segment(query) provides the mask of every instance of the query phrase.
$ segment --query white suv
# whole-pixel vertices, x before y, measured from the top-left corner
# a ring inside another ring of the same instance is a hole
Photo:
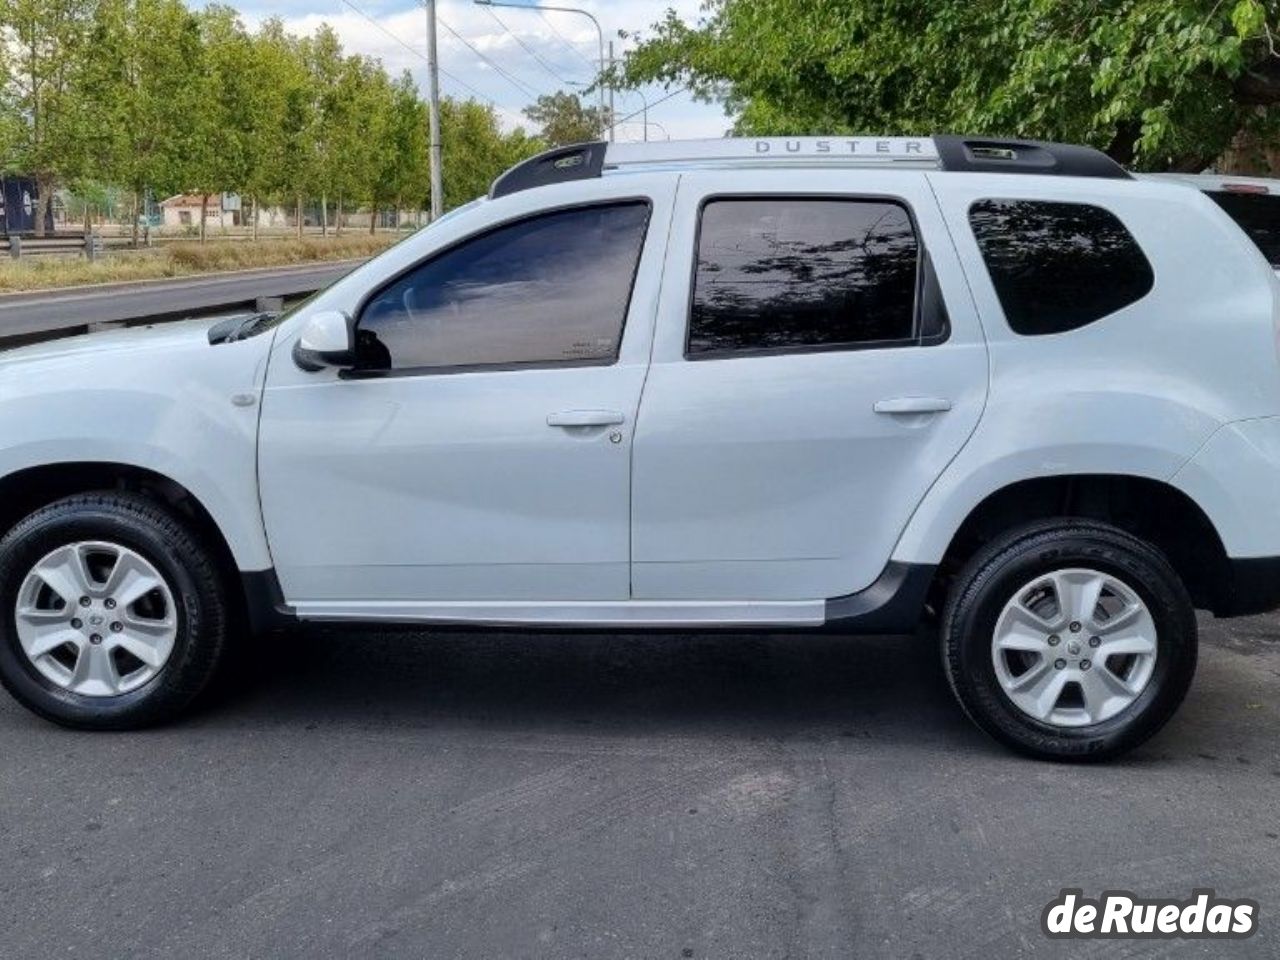
[[[936,609],[946,670],[965,712],[1005,744],[1042,757],[1111,756],[1150,737],[1177,708],[1195,672],[1197,607],[1230,617],[1280,605],[1280,369],[1277,358],[1277,280],[1256,248],[1211,199],[1183,186],[1134,179],[1096,151],[1051,144],[938,137],[930,139],[815,138],[573,146],[538,157],[500,177],[490,196],[438,221],[282,317],[109,332],[11,351],[0,366],[0,677],[20,702],[73,727],[125,728],[170,718],[200,693],[233,636],[294,620],[536,627],[825,629],[850,633],[908,633]]]

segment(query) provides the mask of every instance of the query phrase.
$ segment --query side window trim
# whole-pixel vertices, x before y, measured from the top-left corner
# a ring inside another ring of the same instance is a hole
[[[940,345],[950,338],[951,326],[945,301],[930,254],[912,203],[904,197],[888,193],[796,192],[743,191],[710,193],[702,196],[698,202],[689,275],[682,358],[689,362],[816,353],[845,352]],[[900,206],[906,214],[917,244],[917,257],[913,314],[913,333],[911,337],[884,340],[772,347],[759,347],[692,352],[693,316],[705,207],[717,201],[788,201],[881,202]],[[926,290],[931,287],[936,291],[938,330],[924,335],[925,318],[923,313]]]
[[[414,272],[470,243],[505,229],[550,215],[575,211],[643,203],[646,213],[640,245],[627,286],[624,311],[617,346],[611,358],[594,358],[522,361],[431,366],[427,365],[388,369],[352,368],[339,371],[339,378],[351,380],[425,376],[437,376],[481,372],[501,372],[582,367],[609,367],[618,362],[622,341],[625,336],[641,264],[650,245],[654,200],[650,195],[642,194],[603,198],[584,202],[572,202],[541,208],[492,223],[433,251],[399,270],[362,295],[355,307],[353,325],[358,334],[368,306],[388,289]]]

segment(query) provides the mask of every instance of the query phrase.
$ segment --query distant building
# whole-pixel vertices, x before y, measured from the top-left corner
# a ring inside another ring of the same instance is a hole
[[[179,194],[163,200],[160,204],[164,227],[193,227],[198,228],[201,222],[201,210],[203,198],[200,194]],[[206,228],[233,227],[241,225],[241,212],[237,210],[224,210],[222,206],[222,194],[209,194],[205,217]]]

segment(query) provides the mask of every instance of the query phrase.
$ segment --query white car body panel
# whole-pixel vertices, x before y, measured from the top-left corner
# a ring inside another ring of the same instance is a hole
[[[685,360],[685,338],[700,205],[710,197],[786,195],[793,180],[774,171],[691,172],[682,177],[653,354],[635,444],[633,479],[633,592],[638,599],[829,598],[856,592],[875,581],[915,505],[978,424],[986,394],[987,351],[973,305],[963,293],[963,278],[933,197],[921,175],[898,171],[810,171],[804,178],[803,196],[901,200],[911,211],[948,297],[952,332],[943,344]],[[907,398],[935,398],[951,404],[948,411],[904,416],[874,412],[878,402]]]
[[[319,601],[299,601],[294,608],[301,619],[367,621],[458,623],[511,627],[527,627],[552,624],[576,627],[657,628],[757,626],[796,627],[818,627],[825,623],[826,604],[822,601],[653,601],[624,599],[615,601]]]
[[[1182,491],[1207,515],[1230,559],[1280,558],[1280,360],[1277,341],[1280,283],[1251,242],[1211,200],[1180,182],[934,171],[936,157],[905,153],[865,165],[848,155],[823,166],[823,140],[798,140],[780,165],[754,156],[739,164],[733,143],[703,145],[704,160],[684,170],[676,147],[597,178],[536,187],[459,210],[357,269],[259,337],[210,346],[206,321],[100,334],[10,351],[0,356],[0,477],[54,464],[119,463],[155,472],[186,488],[217,523],[241,572],[272,573],[291,612],[303,619],[593,626],[817,626],[864,598],[915,567],[930,575],[966,518],[996,491],[1036,478],[1099,474],[1148,478]],[[334,311],[355,316],[368,293],[431,254],[497,224],[560,207],[646,197],[653,208],[617,363],[350,378],[333,368],[302,371],[290,356],[310,317]],[[950,336],[941,344],[687,360],[684,355],[699,205],[708,195],[898,197],[909,205],[940,282],[950,318]],[[1156,285],[1144,298],[1079,329],[1050,336],[1016,335],[1006,321],[967,218],[971,203],[983,198],[1055,200],[1102,205],[1124,222],[1152,263]],[[574,426],[585,410],[617,413],[619,423]],[[921,399],[949,405],[930,413],[892,413]]]
[[[258,504],[256,460],[257,398],[261,388],[271,339],[268,335],[211,347],[207,335],[209,321],[192,321],[149,328],[108,331],[24,347],[0,354],[0,476],[55,463],[96,462],[124,464],[150,470],[183,485],[217,522],[240,569],[250,572],[271,567]]]
[[[1170,481],[1191,497],[1207,514],[1232,556],[1241,558],[1274,556],[1277,532],[1280,527],[1280,485],[1275,478],[1280,477],[1280,417],[1267,417],[1236,422],[1222,426]]]
[[[616,185],[599,182],[522,193],[488,204],[411,239],[329,290],[291,320],[280,333],[263,401],[260,447],[264,517],[284,597],[304,610],[311,601],[357,607],[362,601],[470,601],[627,600],[630,592],[630,446],[648,360],[675,183],[672,177],[629,178],[624,196],[649,199],[653,208],[617,362],[612,365],[421,374],[357,380],[340,378],[333,370],[305,374],[288,357],[308,314],[336,309],[355,315],[365,293],[430,254],[484,229],[551,207],[620,199]],[[549,426],[549,415],[596,410],[621,413],[620,425]]]
[[[1017,481],[1064,474],[1124,474],[1162,481],[1171,480],[1223,424],[1280,412],[1280,372],[1277,367],[1275,277],[1244,234],[1203,194],[1161,183],[1022,176],[930,174],[984,322],[992,361],[991,389],[986,411],[971,441],[939,479],[906,528],[892,556],[903,562],[937,563],[969,511],[994,492]],[[1146,297],[1110,316],[1064,335],[1027,337],[1010,331],[966,217],[972,202],[991,197],[1084,202],[1104,206],[1119,217],[1144,249],[1156,272],[1155,287]],[[1280,503],[1246,522],[1265,527],[1269,543],[1280,543]],[[1230,556],[1252,556],[1245,541],[1230,538],[1234,525],[1212,516]],[[1276,475],[1232,474],[1232,483],[1247,488],[1257,482],[1275,491]]]

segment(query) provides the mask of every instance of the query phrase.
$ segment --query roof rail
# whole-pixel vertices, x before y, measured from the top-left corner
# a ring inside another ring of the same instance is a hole
[[[539,154],[510,168],[495,180],[490,191],[491,199],[549,184],[596,178],[601,176],[609,143],[599,141],[559,147]]]
[[[1092,147],[1039,141],[939,135],[932,138],[938,152],[941,168],[948,171],[988,172],[1131,179],[1130,173],[1104,153]]]
[[[600,177],[605,171],[665,166],[730,166],[821,165],[870,167],[903,166],[953,171],[994,172],[1116,178],[1129,178],[1129,174],[1107,155],[1090,147],[1034,141],[953,136],[925,137],[781,137],[623,143],[592,142],[563,147],[542,153],[511,168],[492,184],[491,199],[539,186]]]

